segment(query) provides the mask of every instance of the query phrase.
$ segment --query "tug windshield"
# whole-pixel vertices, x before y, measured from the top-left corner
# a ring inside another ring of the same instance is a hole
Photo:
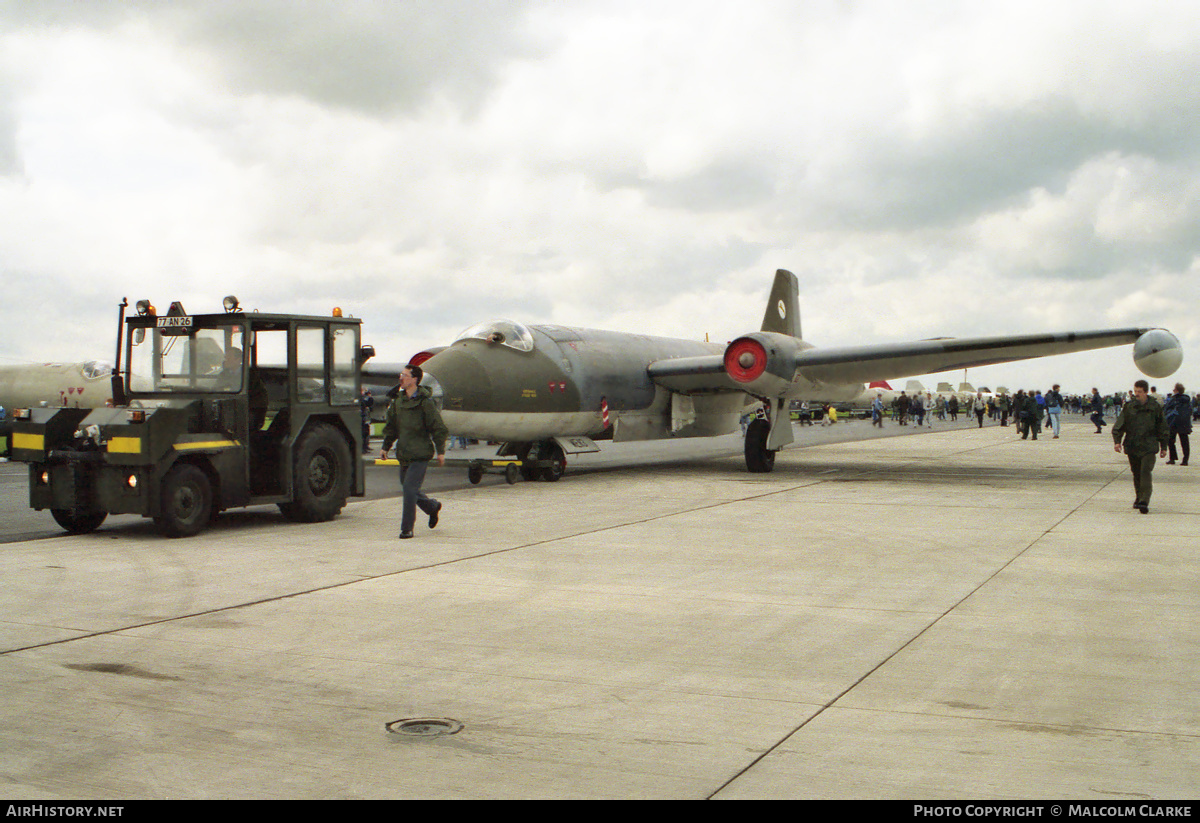
[[[245,338],[243,326],[226,324],[207,326],[197,321],[196,325],[181,329],[177,328],[165,329],[155,327],[129,330],[127,369],[147,382],[135,390],[169,393],[180,392],[238,392],[242,389],[245,360]]]

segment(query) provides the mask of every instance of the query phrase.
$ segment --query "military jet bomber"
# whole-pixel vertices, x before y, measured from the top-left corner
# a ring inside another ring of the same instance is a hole
[[[771,472],[777,451],[794,441],[788,410],[789,401],[846,402],[863,393],[865,382],[983,366],[1133,343],[1133,362],[1146,375],[1160,379],[1173,373],[1183,361],[1179,339],[1162,328],[1133,328],[961,339],[943,338],[907,343],[818,348],[801,339],[797,278],[790,271],[778,270],[760,329],[723,344],[554,325],[526,325],[506,319],[475,325],[422,363],[427,382],[442,402],[444,419],[453,434],[503,443],[498,454],[519,457],[525,477],[557,480],[565,470],[567,454],[599,450],[594,440],[626,441],[725,435],[739,430],[740,416],[761,406],[766,414],[750,423],[745,440],[745,459],[749,472]]]

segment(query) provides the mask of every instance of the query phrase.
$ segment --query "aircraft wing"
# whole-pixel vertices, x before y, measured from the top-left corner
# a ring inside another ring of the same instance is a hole
[[[873,345],[806,350],[796,358],[795,365],[806,378],[814,382],[861,382],[964,369],[1135,343],[1148,329],[1121,329],[999,337],[938,339],[891,345]]]
[[[724,354],[656,361],[648,369],[653,382],[678,392],[741,390],[764,396],[787,397],[799,386],[841,385],[962,369],[1135,343],[1134,359],[1139,368],[1153,377],[1164,377],[1174,372],[1183,356],[1177,339],[1163,329],[1123,329],[975,338],[948,338],[902,343],[815,349],[797,338],[763,332],[751,333],[731,343]]]
[[[724,354],[715,354],[668,359],[657,361],[649,365],[648,372],[653,382],[671,390],[682,393],[722,391],[743,391],[744,387],[728,376],[724,364]]]

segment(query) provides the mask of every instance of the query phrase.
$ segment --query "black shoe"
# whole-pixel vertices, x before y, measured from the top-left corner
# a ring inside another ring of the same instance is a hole
[[[1148,514],[1148,504],[1143,503],[1138,506],[1139,511],[1143,514]]]
[[[429,513],[429,528],[435,528],[438,523],[440,511],[443,505],[439,502],[436,509]]]
[[[1166,463],[1166,465],[1172,465],[1176,463],[1176,461],[1174,460],[1168,460]]]
[[[412,531],[402,531],[399,535],[399,539],[409,539],[414,536]]]

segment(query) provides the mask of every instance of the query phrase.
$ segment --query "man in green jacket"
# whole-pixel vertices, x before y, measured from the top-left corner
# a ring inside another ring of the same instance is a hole
[[[1036,441],[1041,429],[1039,407],[1033,391],[1028,391],[1021,400],[1021,407],[1018,413],[1021,439],[1026,439],[1032,432],[1032,439]]]
[[[399,462],[403,499],[400,539],[412,538],[417,506],[428,516],[430,529],[437,525],[442,504],[420,491],[429,462],[436,454],[438,466],[445,466],[445,449],[448,432],[429,389],[419,385],[424,371],[418,366],[410,365],[404,367],[400,375],[400,393],[388,409],[384,429],[384,439],[381,457],[385,458],[392,444],[396,443],[396,455]]]
[[[1169,432],[1162,406],[1148,394],[1148,381],[1138,380],[1134,387],[1134,399],[1124,404],[1120,416],[1112,429],[1115,452],[1122,453],[1122,442],[1129,461],[1135,488],[1135,501],[1133,506],[1144,514],[1148,513],[1148,505],[1152,490],[1152,472],[1155,462],[1155,452],[1160,457],[1166,457],[1169,438]]]

